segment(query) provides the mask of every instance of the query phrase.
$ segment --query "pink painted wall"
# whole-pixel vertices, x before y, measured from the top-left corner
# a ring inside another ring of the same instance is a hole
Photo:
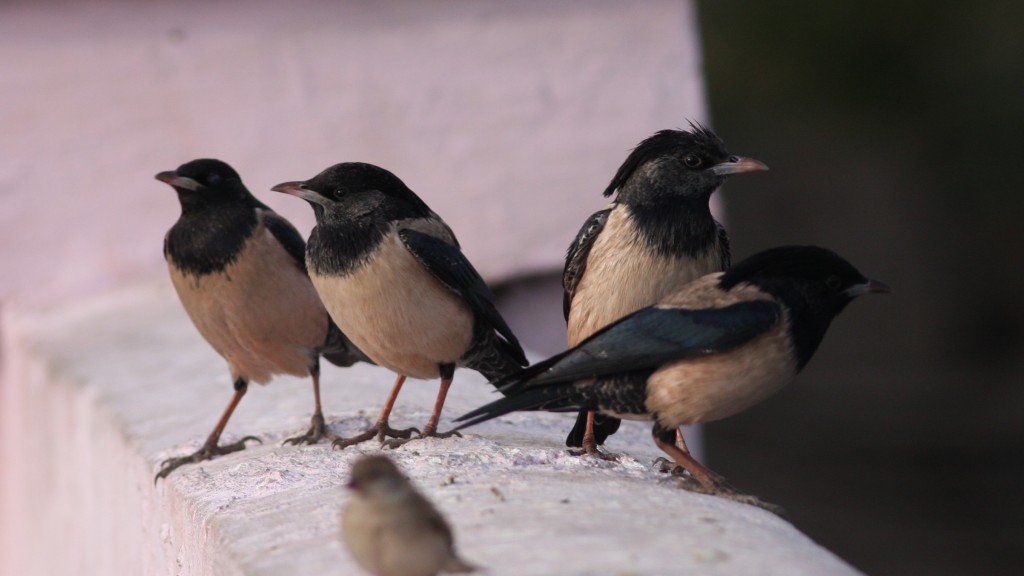
[[[40,303],[164,275],[160,245],[178,210],[173,193],[151,176],[198,156],[216,156],[234,165],[254,192],[308,232],[312,214],[302,203],[267,192],[278,181],[308,177],[332,163],[348,160],[372,161],[393,170],[454,226],[470,257],[491,280],[560,269],[563,251],[584,217],[605,203],[599,194],[630,147],[656,129],[682,125],[685,118],[706,116],[694,8],[687,0],[654,0],[634,3],[606,2],[178,2],[2,3],[0,12],[0,298]]]

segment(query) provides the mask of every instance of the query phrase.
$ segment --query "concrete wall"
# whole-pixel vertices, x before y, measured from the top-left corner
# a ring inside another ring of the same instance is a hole
[[[250,389],[227,428],[225,442],[256,433],[265,443],[209,462],[182,467],[155,487],[151,481],[161,459],[197,450],[232,391],[223,361],[199,338],[168,285],[138,287],[43,312],[10,314],[3,327],[4,385],[0,389],[0,452],[5,480],[0,489],[0,574],[21,576],[76,575],[333,576],[361,574],[338,539],[339,513],[348,495],[343,488],[352,462],[362,454],[378,452],[373,442],[340,452],[327,445],[282,447],[281,441],[306,429],[312,402],[309,381],[285,377]],[[451,520],[462,555],[494,576],[733,574],[848,576],[858,573],[782,519],[758,508],[682,490],[675,478],[658,472],[648,426],[627,422],[609,445],[624,456],[618,463],[570,456],[560,442],[572,415],[512,414],[469,430],[465,438],[429,439],[387,451]],[[327,366],[323,375],[324,408],[333,431],[348,436],[368,426],[393,383],[388,371],[363,364],[348,370]],[[494,398],[494,390],[473,372],[458,371],[441,428],[450,428],[451,418]],[[437,384],[410,380],[403,390],[391,419],[395,426],[421,425],[429,416]]]

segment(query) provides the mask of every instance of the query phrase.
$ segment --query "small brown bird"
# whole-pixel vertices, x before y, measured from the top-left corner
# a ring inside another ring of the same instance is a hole
[[[267,383],[276,373],[312,377],[315,405],[309,432],[287,441],[313,443],[324,437],[336,438],[326,431],[319,395],[319,355],[342,367],[367,358],[332,323],[306,272],[303,239],[292,225],[250,194],[235,170],[220,160],[198,159],[155,177],[175,189],[182,208],[181,216],[165,237],[164,251],[172,282],[184,307],[199,332],[228,363],[234,385],[235,395],[201,449],[191,455],[165,460],[155,479],[164,478],[179,466],[244,449],[246,440],[259,440],[250,435],[231,445],[218,445],[219,438],[250,382]]]
[[[475,571],[475,567],[461,560],[455,551],[452,533],[446,521],[434,506],[416,490],[393,462],[384,456],[371,456],[360,459],[353,465],[348,486],[352,491],[352,497],[342,514],[341,536],[353,557],[366,570],[376,576],[433,576],[441,572],[452,573],[466,573]]]
[[[450,227],[392,172],[367,163],[349,162],[331,166],[307,181],[279,183],[272,190],[304,198],[313,208],[317,223],[310,235],[305,254],[310,276],[330,315],[361,350],[376,363],[399,375],[374,427],[352,438],[334,441],[341,448],[376,437],[395,436],[405,439],[385,442],[393,447],[407,441],[408,431],[394,431],[388,424],[389,414],[406,377],[441,380],[433,412],[419,437],[448,437],[436,429],[456,367],[469,367],[493,381],[515,371],[528,362],[518,341],[494,305],[494,295],[463,253]]]

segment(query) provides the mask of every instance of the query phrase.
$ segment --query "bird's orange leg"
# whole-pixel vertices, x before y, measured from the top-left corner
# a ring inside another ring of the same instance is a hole
[[[155,477],[154,482],[166,477],[177,468],[183,465],[208,460],[220,455],[227,454],[245,449],[245,442],[251,440],[262,442],[256,436],[246,436],[234,443],[220,446],[217,444],[222,433],[234,411],[247,391],[248,383],[245,379],[239,378],[234,384],[235,394],[201,449],[187,456],[166,459],[161,464],[161,468]]]
[[[582,449],[577,455],[582,455],[593,456],[605,460],[612,461],[616,461],[620,458],[617,454],[601,451],[597,444],[594,431],[596,415],[595,411],[588,411],[586,421],[584,435],[582,439]]]
[[[321,439],[325,437],[332,440],[339,440],[338,436],[328,432],[322,410],[321,403],[319,379],[320,374],[319,365],[317,361],[310,370],[313,386],[315,406],[315,410],[311,420],[311,425],[308,431],[302,435],[286,439],[283,444],[315,444]]]
[[[675,443],[670,442],[671,436],[659,434],[659,426],[654,426],[653,437],[657,446],[674,460],[678,466],[672,472],[677,473],[684,469],[694,481],[700,485],[696,487],[683,485],[688,489],[756,506],[781,516],[785,514],[781,507],[761,500],[754,496],[740,493],[734,488],[721,476],[699,462],[690,454],[681,431],[678,427],[675,432]],[[667,432],[663,428],[661,432]]]
[[[676,464],[684,469],[698,481],[702,487],[710,491],[716,492],[724,488],[732,490],[724,478],[697,461],[690,453],[687,447],[681,431],[676,429],[676,444],[671,444],[663,441],[655,434],[654,439],[657,446],[674,460]]]
[[[389,426],[389,417],[401,389],[406,379],[406,375],[399,375],[380,414],[376,423],[365,432],[347,439],[341,438],[335,439],[331,446],[343,449],[349,446],[370,440],[375,437],[382,442],[386,437],[401,438],[408,438],[414,433],[420,432],[415,428],[411,428],[399,430],[393,429]]]
[[[443,433],[438,433],[437,428],[444,405],[448,391],[452,383],[452,378],[442,379],[432,413],[422,433],[415,438],[390,440],[384,444],[388,447],[395,448],[406,443],[411,440],[429,437],[445,438],[453,436],[462,437],[459,432],[454,431]]]

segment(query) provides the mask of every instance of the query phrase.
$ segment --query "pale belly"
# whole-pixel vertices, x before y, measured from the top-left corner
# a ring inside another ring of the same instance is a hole
[[[720,271],[720,259],[715,249],[702,258],[681,258],[667,257],[656,253],[646,246],[631,229],[632,225],[622,211],[614,211],[601,234],[596,240],[588,258],[586,271],[577,288],[571,304],[568,322],[568,345],[574,346],[605,326],[639,309],[656,304],[666,296],[688,283],[707,274]]]
[[[439,377],[439,364],[456,364],[469,347],[473,331],[473,316],[468,307],[453,293],[432,276],[406,249],[396,235],[389,235],[366,264],[344,275],[318,275],[311,271],[312,280],[333,319],[354,344],[376,363],[397,373],[415,378],[430,379]]]
[[[779,327],[734,350],[702,358],[685,360],[666,365],[657,371],[648,379],[646,407],[652,413],[657,414],[659,423],[668,428],[677,426],[714,421],[736,414],[760,402],[788,383],[796,373],[790,341],[783,327]]]
[[[241,377],[253,382],[267,383],[274,374],[285,373],[297,376],[307,376],[315,356],[315,349],[325,341],[327,330],[327,315],[311,283],[269,232],[264,230],[247,243],[238,259],[223,271],[199,276],[184,274],[171,264],[169,268],[172,282],[186,311],[201,334],[228,362],[234,379]]]

